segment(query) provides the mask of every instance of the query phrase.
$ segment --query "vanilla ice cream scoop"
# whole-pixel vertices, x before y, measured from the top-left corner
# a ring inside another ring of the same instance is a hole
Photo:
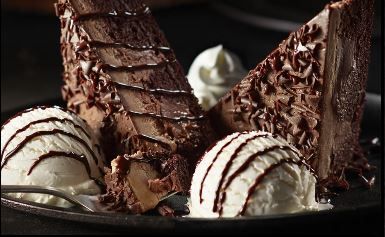
[[[103,158],[97,140],[92,133],[92,131],[83,120],[72,112],[68,112],[58,107],[36,107],[19,113],[4,123],[1,129],[1,185],[35,185],[55,187],[73,194],[83,194],[92,195],[99,194],[101,190],[95,181],[102,176]],[[67,207],[71,205],[69,202],[51,195],[41,194],[23,194],[19,193],[12,196],[31,201],[58,206]]]
[[[244,68],[238,56],[228,50],[224,49],[222,45],[219,45],[215,47],[207,49],[198,55],[193,62],[190,68],[187,76],[188,80],[194,91],[195,96],[198,98],[199,102],[204,110],[208,110],[216,104],[220,98],[247,74],[247,72]]]
[[[224,138],[207,151],[198,165],[193,176],[191,189],[190,212],[190,217],[220,217],[253,216],[257,215],[291,213],[303,211],[318,210],[320,205],[316,202],[315,190],[316,179],[312,169],[301,159],[299,151],[284,140],[269,133],[253,132],[235,133]]]

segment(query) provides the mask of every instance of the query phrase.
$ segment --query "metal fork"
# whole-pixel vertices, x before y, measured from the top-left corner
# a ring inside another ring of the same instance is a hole
[[[109,212],[108,207],[101,204],[98,200],[98,196],[96,195],[93,196],[89,195],[73,195],[62,190],[55,188],[47,186],[23,185],[1,185],[1,193],[37,193],[53,195],[57,197],[62,198],[79,207],[91,212]],[[171,193],[162,198],[161,201],[166,199],[176,194],[178,192],[171,192]]]

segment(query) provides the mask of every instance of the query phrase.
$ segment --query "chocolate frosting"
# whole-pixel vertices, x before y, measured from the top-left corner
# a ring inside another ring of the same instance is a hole
[[[235,131],[259,130],[266,131],[282,136],[297,147],[309,162],[314,159],[319,138],[320,121],[321,117],[320,105],[323,81],[321,64],[320,51],[325,49],[325,41],[326,34],[317,24],[305,25],[298,31],[292,34],[284,41],[261,63],[255,69],[251,70],[247,76],[226,95],[222,98],[216,107],[210,111],[211,118],[215,121],[219,117],[221,122],[216,128],[220,131],[223,125],[225,134]]]
[[[61,22],[61,48],[64,70],[63,77],[65,84],[62,89],[63,98],[67,101],[68,108],[76,112],[89,123],[91,127],[100,132],[104,151],[108,160],[124,164],[119,157],[125,154],[129,156],[136,154],[161,160],[166,168],[160,170],[153,161],[149,163],[153,168],[153,172],[159,174],[155,179],[149,179],[150,190],[156,193],[171,190],[188,191],[189,175],[194,169],[198,158],[214,139],[214,134],[207,118],[198,103],[175,55],[148,8],[139,0],[119,0],[115,1],[89,0],[59,0],[55,10]],[[114,207],[131,212],[142,212],[146,203],[134,197],[136,192],[131,190],[130,183],[125,179],[124,172],[116,173],[111,170],[106,177],[107,189],[111,195],[107,195],[103,200],[115,203]],[[178,160],[186,160],[186,167],[180,168],[174,161],[176,156]],[[122,190],[117,195],[116,189]],[[189,172],[181,171],[187,168]],[[140,208],[134,204],[139,203]]]
[[[345,168],[351,166],[364,170],[368,170],[368,164],[361,154],[358,141],[367,74],[373,11],[373,1],[344,0],[328,4],[323,11],[297,31],[292,33],[239,83],[219,101],[217,105],[208,112],[216,131],[222,135],[227,135],[236,131],[263,130],[279,135],[298,148],[307,161],[317,172],[321,179],[329,179],[322,182],[328,186],[346,186],[346,182],[336,182],[344,179]]]
[[[69,108],[77,112],[87,120],[93,127],[97,127],[106,138],[114,140],[111,145],[119,148],[105,148],[111,159],[121,152],[130,154],[139,150],[148,152],[151,146],[154,152],[158,150],[156,143],[160,140],[176,144],[176,151],[190,160],[191,170],[195,167],[196,159],[212,140],[213,136],[209,123],[197,102],[179,64],[176,60],[173,52],[165,38],[159,29],[148,8],[140,1],[119,1],[113,4],[100,1],[66,1],[62,0],[56,5],[57,13],[61,20],[62,26],[62,36],[61,40],[63,60],[65,70],[64,77],[66,84],[63,88],[63,96],[68,102]],[[96,111],[101,118],[98,122],[88,117],[91,110]],[[156,139],[145,139],[132,145],[121,141],[132,141],[131,136],[135,136],[135,140],[151,137]],[[142,129],[144,123],[148,123],[149,129]],[[125,123],[123,127],[115,126],[116,123]],[[103,31],[97,31],[99,27],[103,27]]]

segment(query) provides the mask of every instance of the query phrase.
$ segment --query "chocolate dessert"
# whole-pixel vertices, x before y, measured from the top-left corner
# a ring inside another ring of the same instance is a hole
[[[147,6],[138,0],[118,0],[114,1],[96,0],[60,0],[56,5],[56,11],[61,23],[61,50],[64,68],[63,78],[65,83],[61,91],[69,109],[80,115],[99,134],[107,160],[112,162],[112,168],[107,171],[106,179],[107,193],[102,200],[108,203],[112,203],[114,208],[135,213],[143,212],[154,207],[162,196],[171,191],[187,191],[190,177],[188,173],[194,169],[197,159],[211,142],[214,136],[208,121],[198,103],[179,63],[176,59],[174,53]]]
[[[360,125],[365,97],[365,89],[367,76],[371,34],[372,30],[373,6],[373,0],[343,0],[328,4],[319,14],[295,32],[291,33],[287,39],[281,42],[279,46],[250,72],[247,76],[222,98],[219,102],[209,113],[217,132],[223,136],[236,131],[260,130],[278,134],[297,147],[308,162],[315,169],[323,184],[327,186],[343,185],[347,188],[343,172],[349,169],[369,169],[366,158],[357,155],[360,151],[359,143]]]

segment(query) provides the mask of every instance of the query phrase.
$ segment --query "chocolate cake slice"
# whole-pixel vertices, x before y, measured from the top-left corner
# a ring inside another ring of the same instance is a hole
[[[60,0],[56,5],[56,11],[61,23],[61,50],[64,68],[63,76],[65,83],[61,91],[69,109],[78,113],[100,136],[107,159],[112,160],[117,157],[113,162],[113,167],[106,174],[107,194],[104,200],[113,203],[116,208],[137,213],[153,208],[161,196],[170,191],[188,191],[189,173],[194,169],[197,159],[214,138],[213,132],[195,97],[180,65],[176,59],[174,53],[147,6],[138,0]],[[154,194],[149,204],[145,200],[155,190],[163,190]],[[140,169],[140,175],[129,175],[136,169]],[[141,177],[139,181],[135,177]]]
[[[363,104],[365,99],[365,89],[367,77],[373,12],[373,0],[343,0],[328,4],[319,14],[287,38],[237,85],[221,99],[218,103],[209,113],[217,132],[226,135],[236,131],[261,130],[280,135],[296,146],[307,160],[316,170],[321,180],[329,186],[338,184],[345,185],[344,178],[345,169],[368,168],[366,160],[362,157],[355,156],[359,149],[360,124]]]

